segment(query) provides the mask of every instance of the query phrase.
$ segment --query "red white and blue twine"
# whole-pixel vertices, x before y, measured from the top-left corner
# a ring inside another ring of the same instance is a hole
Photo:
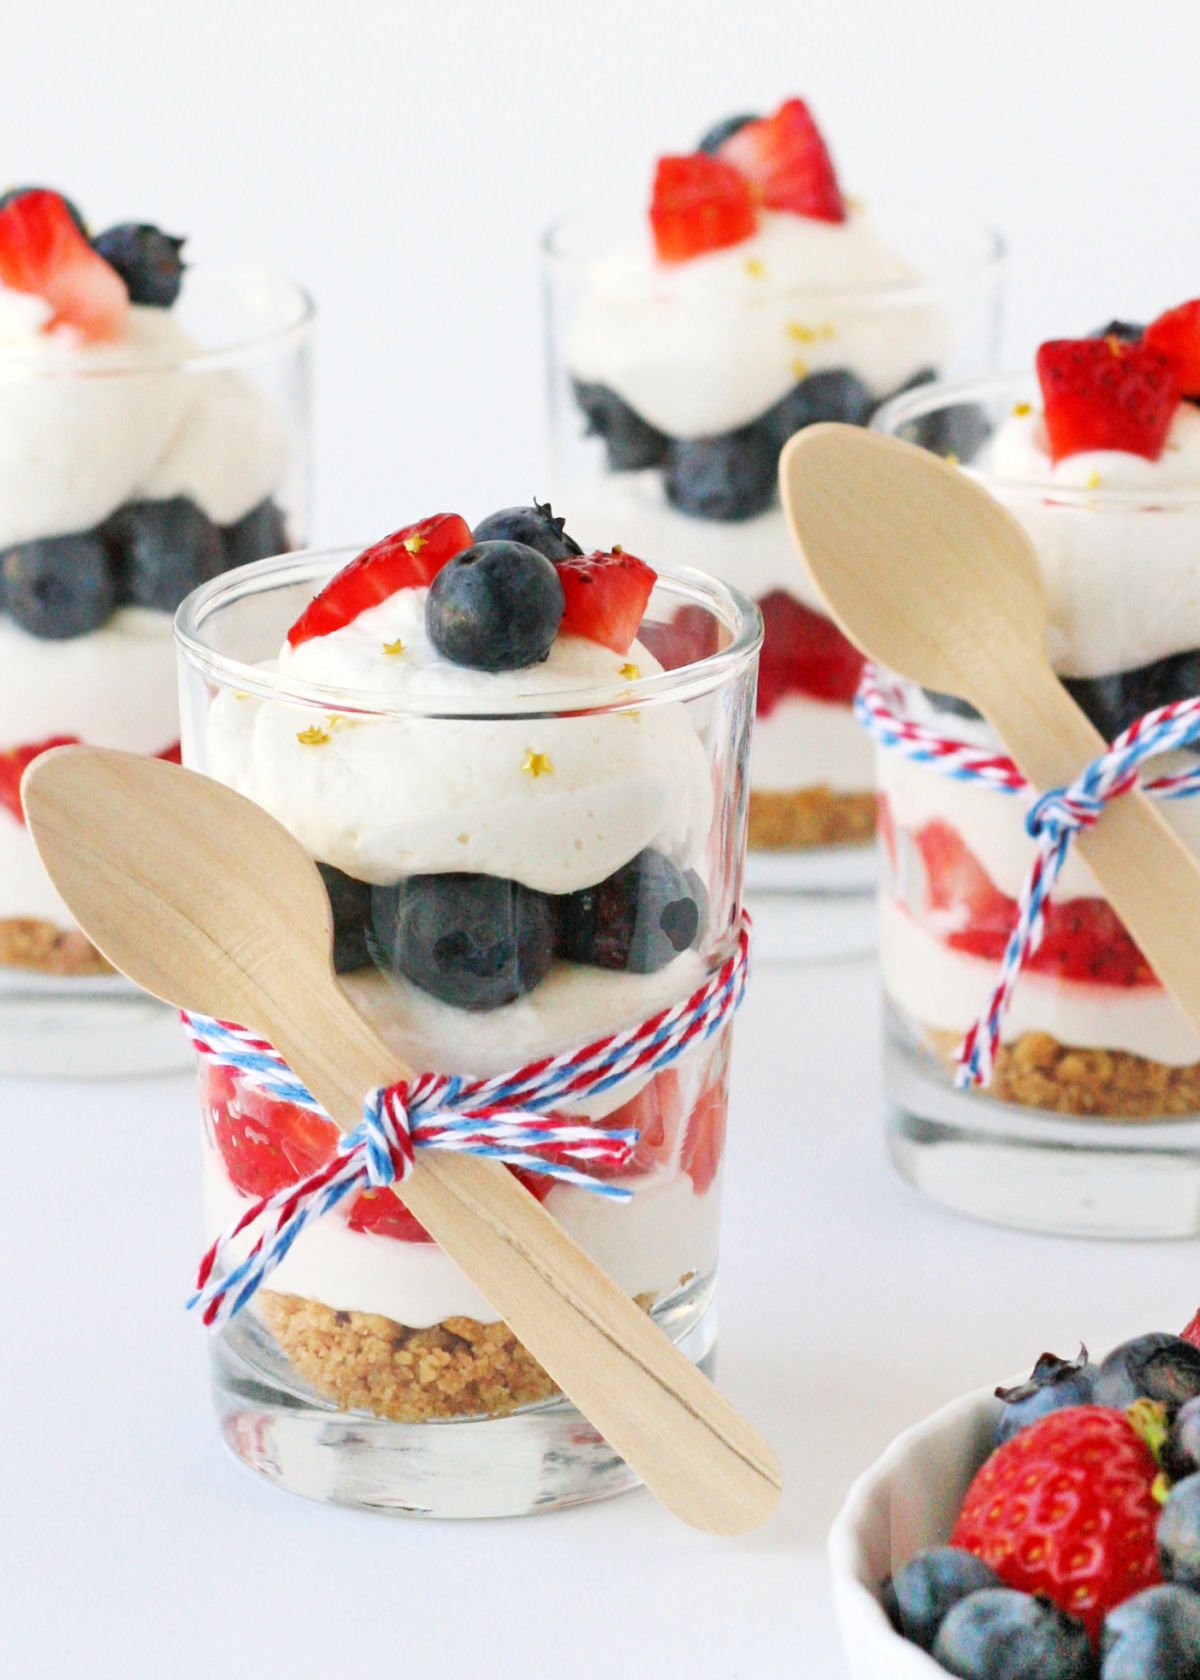
[[[359,1125],[342,1136],[330,1161],[305,1178],[254,1202],[218,1237],[202,1259],[189,1306],[201,1308],[204,1323],[217,1329],[241,1310],[285,1256],[303,1229],[355,1192],[402,1183],[412,1170],[415,1148],[468,1152],[578,1186],[613,1200],[629,1200],[629,1189],[588,1174],[588,1165],[619,1171],[628,1163],[639,1137],[636,1128],[605,1127],[584,1118],[554,1112],[556,1105],[591,1099],[634,1077],[651,1077],[729,1022],[744,997],[748,966],[750,921],[744,912],[735,950],[689,998],[661,1010],[635,1026],[500,1075],[478,1078],[428,1073],[368,1093]],[[199,1055],[230,1069],[264,1096],[329,1117],[269,1043],[236,1025],[184,1013],[183,1022]],[[230,1245],[253,1226],[259,1230],[251,1249],[239,1262],[231,1260]]]
[[[1075,835],[1097,823],[1108,801],[1139,786],[1152,797],[1168,800],[1200,794],[1200,767],[1141,780],[1139,770],[1149,760],[1195,743],[1200,737],[1200,698],[1180,701],[1155,709],[1133,723],[1067,787],[1038,795],[1010,758],[987,748],[947,737],[904,715],[904,687],[886,683],[873,665],[867,664],[855,702],[856,717],[878,744],[949,777],[1032,799],[1024,824],[1036,847],[1018,902],[1017,919],[1004,953],[998,978],[986,1005],[966,1035],[956,1054],[956,1083],[964,1088],[990,1082],[1006,1012],[1022,966],[1041,944],[1052,893]]]

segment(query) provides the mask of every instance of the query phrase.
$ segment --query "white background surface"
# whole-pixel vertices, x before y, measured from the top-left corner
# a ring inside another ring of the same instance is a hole
[[[16,1680],[208,1680],[215,1675],[475,1676],[840,1676],[821,1546],[846,1483],[899,1428],[950,1396],[1085,1338],[1097,1349],[1137,1329],[1179,1326],[1200,1299],[1196,1245],[1107,1247],[988,1231],[923,1206],[885,1167],[878,1134],[873,981],[866,963],[824,971],[761,971],[739,1033],[721,1309],[723,1385],[778,1442],[789,1486],[779,1518],[758,1537],[732,1545],[684,1532],[643,1496],[533,1522],[437,1527],[309,1507],[259,1484],[223,1454],[209,1416],[203,1335],[180,1310],[198,1239],[194,1097],[187,1082],[0,1089],[7,1149],[0,1237],[0,1666]],[[0,175],[69,189],[95,222],[142,217],[193,235],[195,257],[261,259],[304,278],[321,305],[317,535],[330,540],[370,536],[441,505],[474,517],[540,485],[540,350],[535,235],[552,211],[599,198],[640,202],[656,151],[687,148],[714,117],[801,91],[814,102],[851,191],[972,207],[1007,230],[1012,250],[1007,348],[1012,361],[1047,334],[1085,330],[1114,312],[1141,315],[1200,291],[1196,129],[1200,10],[1193,1],[1010,0],[1000,9],[933,0],[713,4],[369,0],[52,0],[5,14]]]

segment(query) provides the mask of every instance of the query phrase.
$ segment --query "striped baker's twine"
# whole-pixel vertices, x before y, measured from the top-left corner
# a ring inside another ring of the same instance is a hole
[[[1200,698],[1184,700],[1155,709],[1133,723],[1068,786],[1039,796],[1008,756],[944,736],[904,715],[904,689],[886,681],[873,665],[867,664],[855,703],[856,717],[878,744],[957,780],[981,784],[1003,793],[1024,795],[1032,801],[1024,822],[1036,849],[1018,901],[1017,920],[1006,946],[997,980],[986,1005],[956,1052],[956,1084],[962,1088],[987,1084],[991,1078],[1005,1015],[1022,966],[1042,942],[1051,895],[1076,834],[1096,824],[1108,801],[1138,786],[1157,799],[1176,799],[1200,793],[1200,767],[1141,781],[1138,772],[1146,761],[1194,743],[1200,736]]]
[[[639,1137],[636,1129],[605,1128],[587,1120],[552,1112],[557,1105],[592,1098],[635,1076],[651,1077],[729,1022],[744,997],[748,967],[750,920],[743,912],[736,949],[694,994],[622,1032],[603,1036],[579,1048],[487,1079],[428,1073],[368,1093],[360,1125],[341,1137],[334,1156],[313,1174],[254,1202],[212,1245],[201,1261],[190,1306],[201,1308],[204,1323],[217,1329],[242,1309],[286,1254],[302,1230],[355,1191],[401,1183],[412,1170],[414,1148],[430,1148],[475,1154],[576,1185],[615,1200],[628,1200],[629,1189],[591,1176],[586,1169],[597,1164],[618,1171],[627,1164]],[[328,1117],[267,1041],[236,1025],[184,1013],[183,1022],[199,1055],[230,1069],[265,1096]],[[228,1252],[235,1239],[257,1225],[259,1231],[248,1254],[238,1262]]]

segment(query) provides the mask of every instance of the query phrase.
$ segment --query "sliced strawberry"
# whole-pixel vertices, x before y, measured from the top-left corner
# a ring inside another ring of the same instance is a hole
[[[42,754],[56,747],[79,744],[78,737],[56,736],[35,744],[26,745],[0,752],[0,804],[19,822],[24,823],[24,815],[20,792],[21,779],[28,765]]]
[[[1181,1334],[1182,1339],[1187,1341],[1196,1347],[1200,1347],[1200,1310],[1198,1310]]]
[[[1142,342],[1166,356],[1176,369],[1182,394],[1190,398],[1200,398],[1200,299],[1195,299],[1166,311],[1146,328]]]
[[[756,711],[760,717],[766,717],[783,698],[792,693],[849,706],[861,680],[864,658],[827,617],[810,609],[783,590],[773,590],[758,603],[764,619],[764,641],[760,660]]]
[[[830,222],[844,222],[847,213],[829,152],[805,101],[796,98],[786,101],[772,117],[746,123],[719,148],[719,157],[735,167],[749,182],[759,200],[767,209],[790,212]]]
[[[1181,391],[1179,375],[1173,362],[1160,350],[1144,342],[1128,342],[1111,335],[1102,339],[1050,341],[1039,347],[1037,365],[1051,455],[1055,462],[1076,453],[1098,450],[1122,451],[1155,460],[1161,455]]]
[[[348,1219],[350,1229],[412,1243],[430,1243],[434,1240],[420,1223],[389,1189],[362,1191],[353,1203]],[[550,1175],[529,1173],[510,1167],[516,1179],[540,1202],[545,1200],[556,1181]]]
[[[11,199],[0,211],[0,283],[15,290],[41,297],[54,309],[50,327],[69,326],[90,342],[118,339],[126,332],[130,300],[124,281],[83,236],[66,201],[56,192],[34,188]]]
[[[405,588],[427,586],[443,565],[473,544],[470,528],[459,515],[442,513],[427,518],[389,535],[360,554],[330,580],[288,631],[288,642],[293,646],[344,627],[365,611]]]
[[[619,550],[608,553],[599,551],[555,563],[566,601],[560,631],[587,637],[618,653],[625,653],[635,639],[658,574],[638,558]]]
[[[612,1129],[637,1129],[639,1137],[629,1161],[619,1169],[597,1164],[588,1165],[588,1173],[599,1178],[615,1178],[649,1173],[670,1160],[675,1148],[684,1115],[683,1093],[678,1073],[673,1067],[659,1072],[628,1101],[597,1123]]]
[[[698,1098],[689,1116],[680,1161],[681,1167],[691,1177],[695,1194],[702,1195],[709,1189],[716,1177],[724,1147],[727,1115],[727,1089],[723,1073]]]
[[[330,1158],[339,1134],[331,1122],[294,1105],[263,1096],[225,1069],[209,1065],[202,1069],[202,1099],[207,1110],[214,1140],[233,1185],[246,1196],[255,1198],[271,1194],[298,1181]]]
[[[732,165],[702,152],[693,155],[662,157],[657,163],[650,217],[658,257],[665,262],[681,262],[700,254],[737,244],[755,233],[756,219],[749,185]]]

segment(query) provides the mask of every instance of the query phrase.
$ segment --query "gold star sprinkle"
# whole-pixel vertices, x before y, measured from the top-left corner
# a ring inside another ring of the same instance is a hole
[[[947,452],[944,458],[948,464],[955,465],[959,465],[959,456],[953,452]]]
[[[325,744],[330,740],[330,734],[327,730],[314,725],[298,733],[296,738],[300,744],[308,746],[317,746]]]
[[[385,655],[392,656],[397,656],[405,652],[403,640],[398,638],[394,641],[383,644],[383,651]]]
[[[808,376],[808,364],[801,358],[794,358],[790,364],[790,370],[793,375],[798,381],[803,380]]]
[[[609,553],[613,555],[620,555],[625,552],[622,545],[618,543],[612,545]]]
[[[634,681],[640,679],[641,675],[640,667],[636,663],[630,662],[623,664],[619,671],[619,675],[627,681]]]
[[[865,201],[859,197],[847,194],[843,194],[843,202],[846,209],[850,211],[860,212],[865,209]]]
[[[818,334],[816,330],[796,321],[788,321],[786,328],[787,335],[795,341],[806,344],[811,344],[817,340]]]
[[[1017,417],[1023,417],[1030,414],[1032,405],[1026,401],[1021,401],[1013,404],[1012,414]]]
[[[1097,470],[1093,470],[1088,476],[1085,487],[1092,490],[1097,489],[1101,487],[1102,481],[1101,475]]]
[[[403,545],[407,552],[414,555],[420,553],[423,548],[428,545],[428,540],[419,531],[404,539]]]
[[[758,278],[762,278],[765,274],[765,266],[761,260],[757,258],[751,257],[745,259],[744,266],[746,271],[751,277]]]
[[[547,755],[543,753],[528,749],[521,767],[523,772],[528,774],[535,779],[552,772],[553,767]]]

